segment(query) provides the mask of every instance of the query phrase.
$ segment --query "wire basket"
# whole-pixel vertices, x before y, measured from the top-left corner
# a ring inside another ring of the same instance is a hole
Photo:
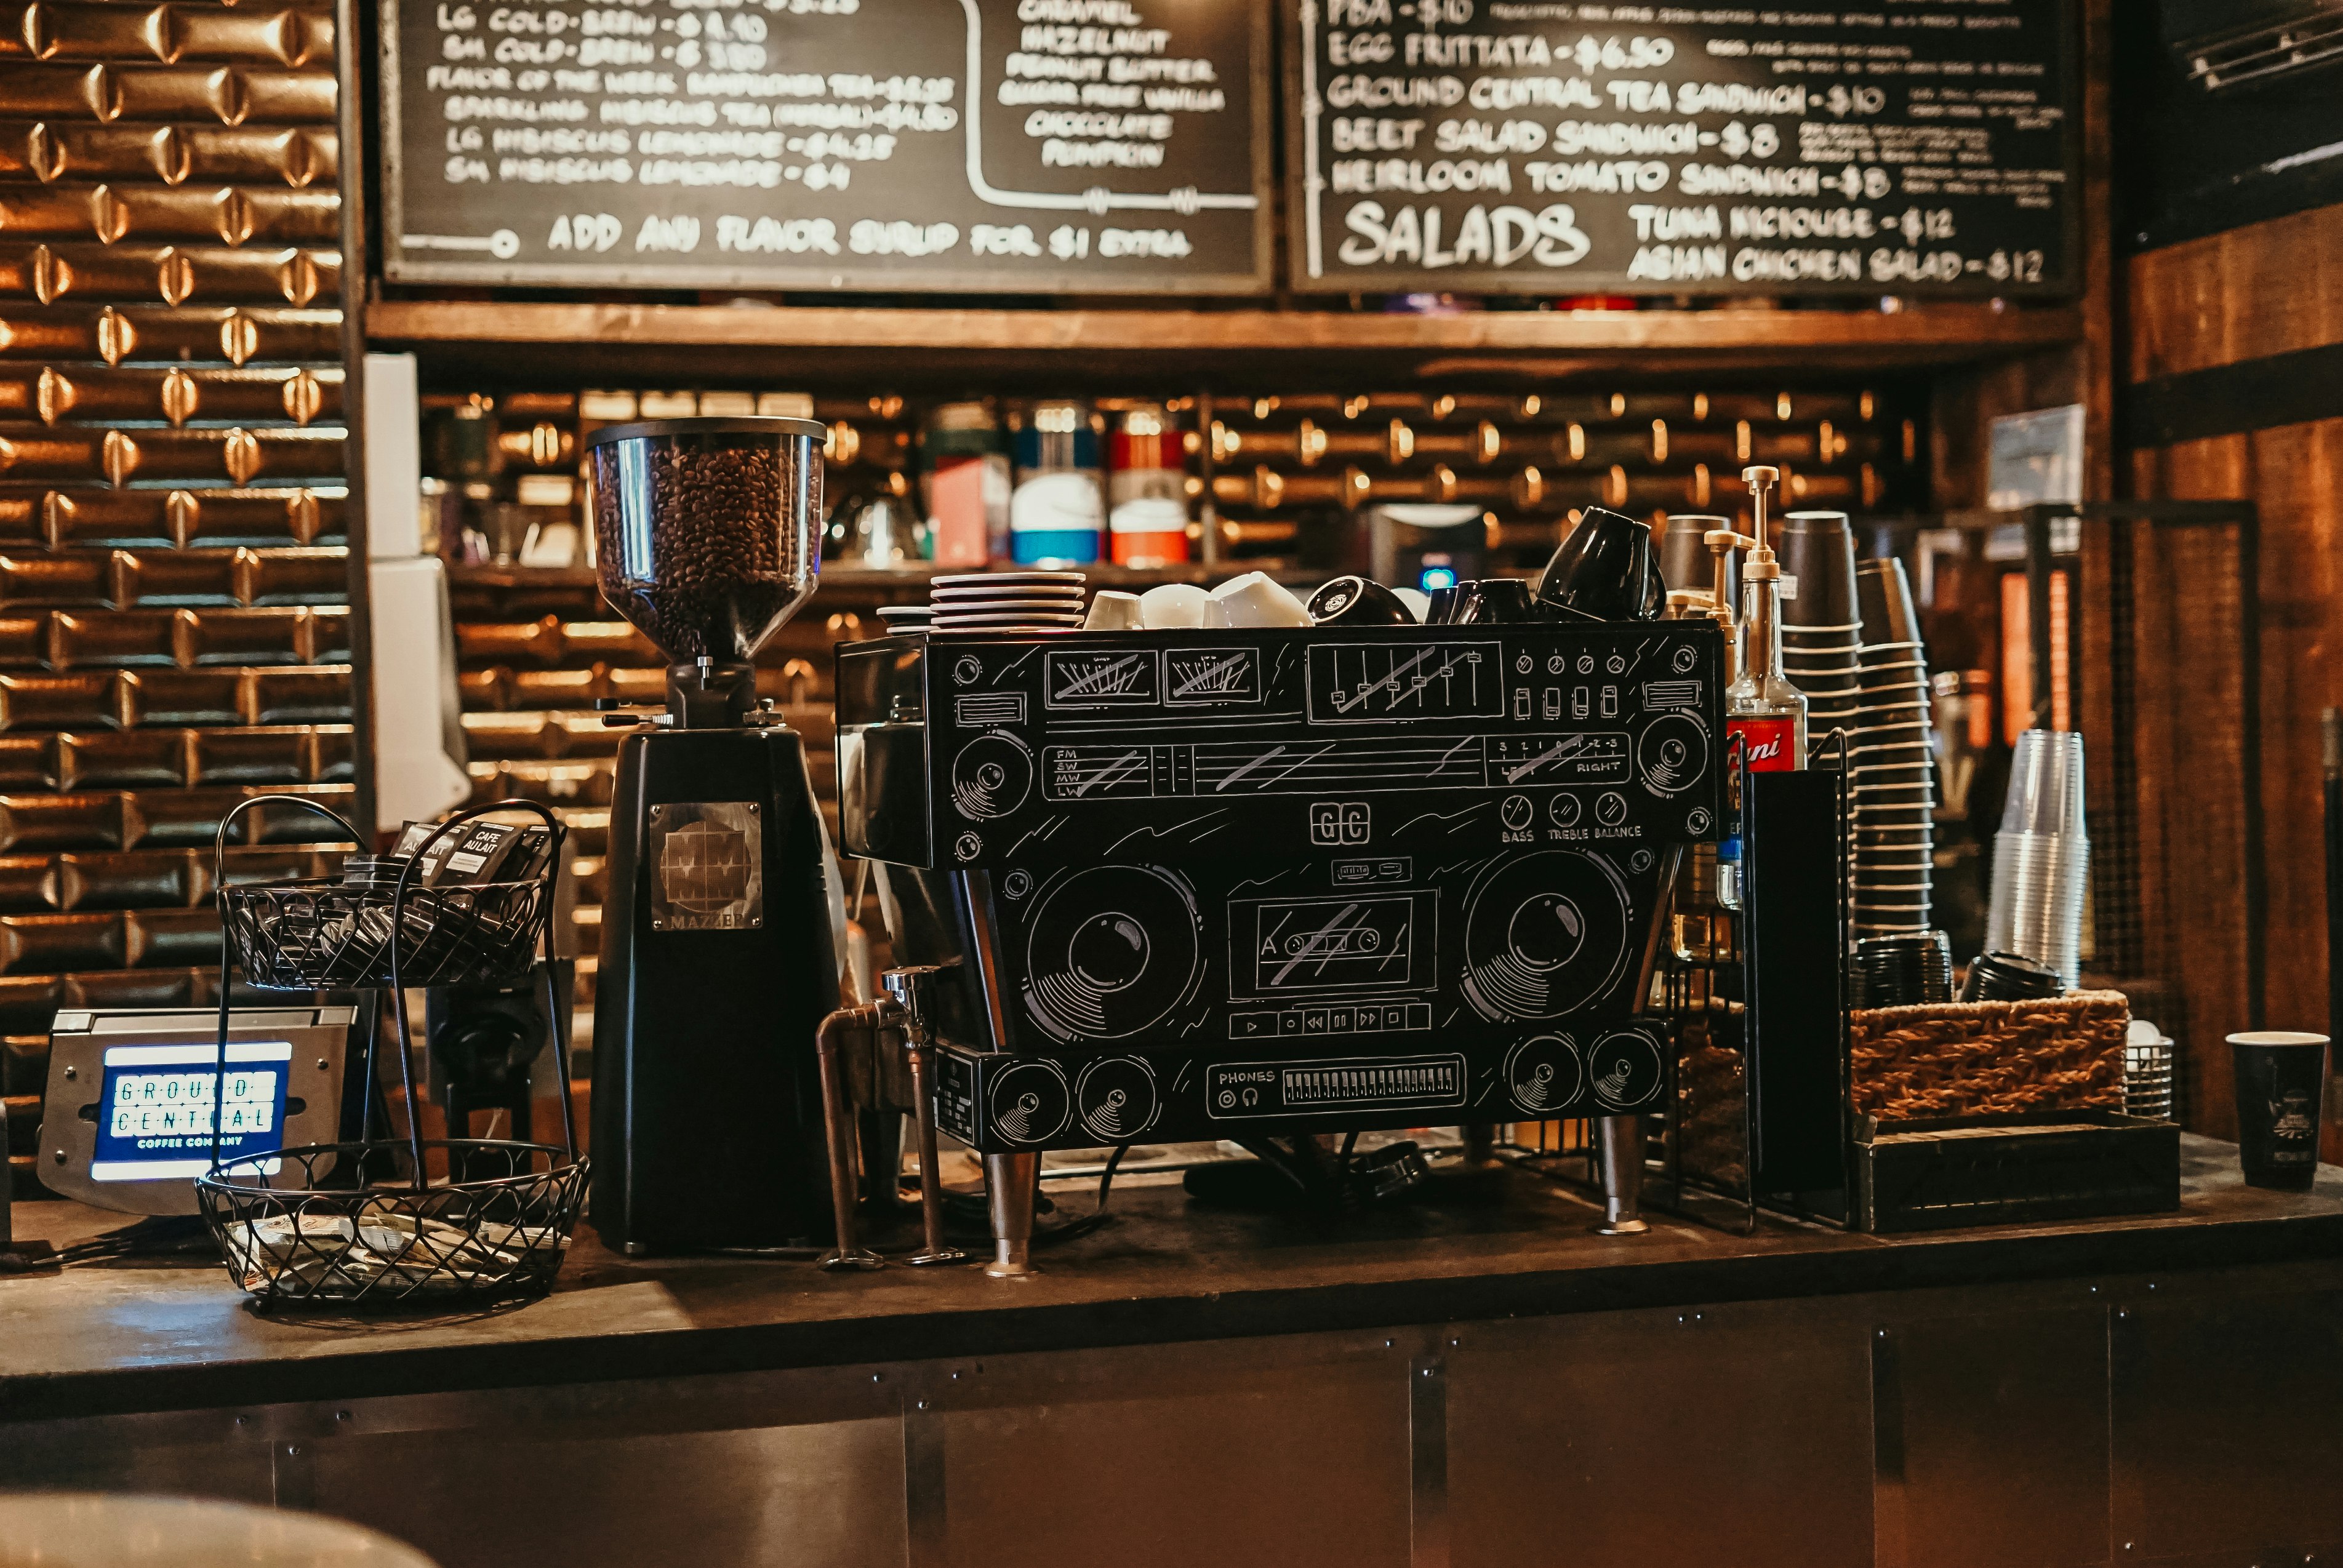
[[[268,1151],[227,1161],[195,1181],[202,1214],[236,1283],[266,1300],[365,1304],[519,1298],[550,1290],[586,1197],[588,1167],[555,1146],[479,1140],[441,1140],[423,1143],[424,1166],[406,1141],[372,1141]],[[434,1183],[417,1179],[435,1152],[468,1179]]]
[[[1855,1111],[1893,1121],[1999,1116],[2080,1109],[2122,1110],[2124,1106],[2127,1002],[2117,991],[2081,991],[2057,998],[1908,1005],[1852,1010],[1847,1017],[1853,1038],[1849,1094]]]
[[[502,1140],[423,1140],[410,1060],[407,987],[508,983],[528,971],[546,934],[566,835],[553,813],[538,803],[511,799],[462,812],[439,826],[406,862],[387,897],[377,890],[320,880],[227,887],[224,854],[230,829],[243,811],[273,800],[304,807],[333,819],[354,842],[366,841],[339,816],[300,797],[262,796],[242,803],[221,822],[216,840],[223,929],[218,1040],[213,1105],[221,1106],[231,1008],[230,960],[239,961],[253,986],[299,990],[370,987],[388,989],[396,1021],[398,1077],[408,1110],[407,1136],[374,1138],[377,1030],[366,1046],[359,1141],[222,1157],[218,1114],[214,1116],[211,1169],[195,1181],[201,1213],[234,1281],[266,1306],[281,1301],[358,1305],[527,1297],[551,1289],[588,1193],[589,1162],[578,1154],[565,1019],[549,966],[546,971],[546,1007],[560,1081],[563,1147]],[[474,819],[509,809],[537,814],[553,834],[548,870],[539,880],[439,889],[410,885],[428,849]]]
[[[548,887],[543,880],[447,888],[407,888],[403,895],[349,887],[333,879],[223,887],[219,895],[225,933],[247,982],[261,988],[306,990],[390,986],[393,926],[399,936],[399,980],[406,985],[439,986],[508,983],[528,970],[552,909]]]

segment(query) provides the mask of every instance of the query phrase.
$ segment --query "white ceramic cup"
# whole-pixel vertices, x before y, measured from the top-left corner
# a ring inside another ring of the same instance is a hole
[[[1429,611],[1431,602],[1429,596],[1418,589],[1402,587],[1393,589],[1394,594],[1405,604],[1418,624],[1422,624]]]
[[[1092,598],[1082,628],[1089,631],[1114,631],[1143,629],[1147,625],[1141,596],[1112,590],[1100,590]]]
[[[1204,611],[1203,625],[1208,629],[1250,628],[1304,628],[1314,624],[1302,602],[1264,573],[1256,571],[1239,576],[1213,589]]]
[[[1145,627],[1151,629],[1202,628],[1210,598],[1204,589],[1192,584],[1173,583],[1152,588],[1139,598]]]

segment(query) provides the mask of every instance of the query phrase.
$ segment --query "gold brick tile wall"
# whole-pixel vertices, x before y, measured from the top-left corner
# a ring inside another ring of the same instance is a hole
[[[0,5],[0,1078],[21,1186],[28,1178],[50,1017],[59,1006],[191,1005],[213,1000],[217,948],[213,838],[224,814],[256,793],[295,793],[347,811],[353,790],[345,545],[337,176],[331,10],[322,5],[62,4]],[[276,807],[246,815],[225,873],[237,880],[325,874],[342,852],[314,815]]]

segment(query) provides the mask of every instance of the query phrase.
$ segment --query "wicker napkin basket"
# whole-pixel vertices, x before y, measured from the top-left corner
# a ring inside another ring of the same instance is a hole
[[[2080,991],[2059,999],[1914,1005],[1850,1011],[1850,1099],[1855,1111],[1887,1122],[2094,1109],[2122,1111],[2128,1000],[2120,991]]]

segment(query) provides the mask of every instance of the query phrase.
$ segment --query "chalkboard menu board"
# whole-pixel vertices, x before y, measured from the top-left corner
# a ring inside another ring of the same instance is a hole
[[[1288,169],[1292,281],[1302,290],[1946,295],[2046,294],[2072,290],[2079,163],[2078,34],[2071,0],[1875,0],[1870,8],[1788,10],[1553,3],[1548,0],[1289,0]]]
[[[1269,15],[1258,0],[381,0],[386,108],[384,276],[397,281],[694,287],[993,290],[1005,292],[1255,291],[1269,282]]]

